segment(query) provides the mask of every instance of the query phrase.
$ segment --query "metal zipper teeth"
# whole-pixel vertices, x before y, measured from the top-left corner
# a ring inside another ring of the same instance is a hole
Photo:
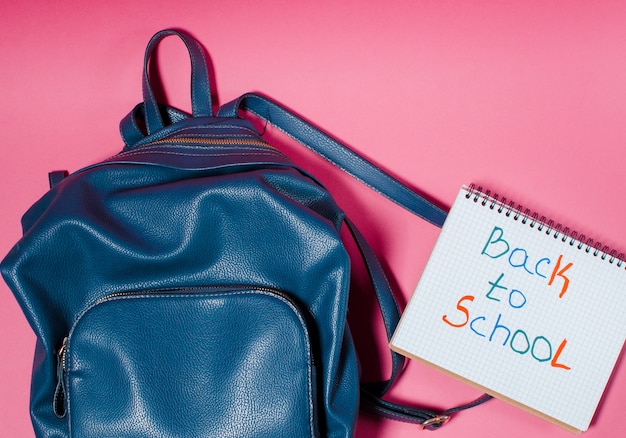
[[[176,143],[190,144],[197,143],[195,144],[212,145],[243,145],[260,146],[280,152],[278,150],[266,142],[261,140],[241,139],[235,139],[233,138],[227,139],[209,138],[201,137],[172,137],[153,141],[141,146],[142,147],[161,144]]]
[[[67,348],[68,336],[67,336],[63,338],[62,345],[58,351],[59,361],[60,359],[60,364],[63,370],[67,369],[66,368],[66,354]]]
[[[249,290],[261,291],[277,295],[293,303],[293,300],[290,296],[278,290],[264,287],[250,286],[209,286],[183,287],[177,288],[177,287],[149,290],[138,290],[134,291],[118,292],[107,295],[98,299],[89,306],[87,310],[103,302],[118,298],[146,295],[173,294],[206,290],[222,291],[226,292],[236,290],[240,291]],[[297,306],[297,302],[292,304]]]
[[[204,286],[192,287],[172,288],[149,290],[143,290],[113,293],[100,298],[93,302],[86,310],[90,309],[102,303],[113,299],[144,295],[174,294],[205,290],[222,291],[226,292],[231,291],[243,291],[247,290],[264,292],[281,297],[293,305],[296,310],[300,313],[304,313],[301,308],[301,305],[297,302],[288,294],[279,290],[266,287],[250,286],[241,285],[243,286]]]

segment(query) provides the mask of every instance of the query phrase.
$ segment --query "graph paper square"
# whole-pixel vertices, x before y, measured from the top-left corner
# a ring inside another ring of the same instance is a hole
[[[626,269],[621,261],[586,245],[472,188],[462,187],[455,201],[416,289],[405,310],[391,343],[395,351],[430,364],[497,397],[513,403],[570,430],[585,431],[589,425],[623,346],[626,333]]]

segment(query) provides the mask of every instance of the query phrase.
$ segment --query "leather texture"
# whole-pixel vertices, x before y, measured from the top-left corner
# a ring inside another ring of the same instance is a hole
[[[338,234],[344,217],[326,190],[286,162],[285,157],[267,146],[215,145],[209,147],[166,143],[124,152],[108,161],[74,173],[56,185],[23,216],[24,236],[2,262],[2,270],[37,335],[38,345],[33,375],[31,409],[37,437],[93,436],[155,436],[190,437],[207,436],[312,436],[319,435],[350,436],[358,409],[358,377],[356,356],[346,321],[350,262]],[[303,309],[301,319],[309,324],[307,338],[320,378],[301,378],[307,372],[302,333],[296,338],[283,322],[286,317],[256,299],[240,305],[231,297],[215,298],[223,288],[280,291]],[[287,382],[293,394],[308,394],[323,424],[289,422],[281,433],[264,425],[285,423],[294,410],[302,412],[302,402],[294,406],[286,396],[276,400],[276,380]],[[220,382],[212,391],[222,403],[211,403],[203,416],[186,416],[186,430],[177,429],[174,419],[186,410],[175,409],[160,395],[168,393],[179,407],[195,405],[196,390]],[[58,351],[68,336],[64,375],[67,382],[66,418],[57,418],[52,410]],[[257,317],[256,326],[279,324],[268,332],[249,331],[240,323]],[[161,296],[164,292],[181,298],[110,299],[119,295]],[[206,137],[221,137],[219,127],[204,127]],[[224,301],[222,313],[211,313],[206,307],[217,306],[216,301]],[[263,368],[277,376],[254,376]],[[163,308],[149,311],[151,301],[158,301]],[[148,369],[153,377],[143,384],[141,378]],[[249,130],[243,126],[238,136],[249,138]],[[227,356],[216,364],[205,357]],[[206,296],[206,300],[189,299],[195,294]],[[114,303],[127,303],[124,309],[114,308]],[[166,304],[174,308],[168,321]],[[162,354],[170,347],[175,356]],[[152,386],[158,394],[146,395]],[[298,355],[301,363],[288,362]],[[299,377],[292,375],[300,367]]]
[[[147,45],[142,86],[144,99],[119,124],[125,148],[109,159],[68,175],[57,171],[50,175],[51,188],[22,218],[23,236],[1,263],[2,274],[22,308],[37,337],[31,392],[31,416],[37,437],[242,437],[352,437],[361,397],[379,414],[436,428],[441,424],[438,412],[401,407],[381,400],[403,368],[405,358],[393,353],[390,379],[360,387],[357,356],[346,319],[351,262],[339,234],[346,223],[363,257],[379,303],[389,338],[401,315],[382,268],[362,235],[346,218],[327,190],[314,178],[264,141],[252,124],[237,115],[244,108],[264,118],[387,197],[433,224],[442,225],[446,212],[278,104],[262,96],[248,94],[212,113],[208,70],[201,45],[186,32],[167,29],[156,34]],[[162,39],[174,35],[186,44],[192,63],[192,115],[156,102],[147,72],[152,54]]]

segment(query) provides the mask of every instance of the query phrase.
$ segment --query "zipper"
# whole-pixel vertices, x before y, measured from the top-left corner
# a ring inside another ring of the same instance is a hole
[[[68,337],[63,337],[62,345],[57,352],[57,363],[56,376],[57,382],[54,394],[53,403],[53,410],[55,415],[59,418],[64,418],[66,414],[65,400],[66,398],[65,373],[65,359],[67,348]]]
[[[200,286],[196,287],[168,288],[144,291],[130,291],[113,293],[100,298],[93,302],[85,311],[102,303],[112,299],[142,295],[154,295],[172,293],[179,293],[192,292],[202,290],[214,290],[214,292],[239,290],[243,291],[247,290],[263,292],[280,297],[289,303],[301,316],[305,315],[301,305],[297,302],[288,294],[279,290],[265,287],[249,286],[235,286],[231,287],[217,286]],[[67,345],[67,337],[66,337],[59,352],[62,356],[63,367],[65,364],[65,352]]]
[[[244,138],[217,138],[195,137],[171,137],[153,141],[140,146],[138,148],[162,144],[175,143],[190,144],[211,145],[215,146],[224,145],[230,146],[231,145],[237,145],[260,146],[278,151],[278,150],[266,142],[261,140],[257,140]]]
[[[85,309],[77,319],[78,319],[90,309],[100,304],[113,299],[127,297],[142,295],[154,295],[172,293],[181,293],[212,289],[216,292],[222,291],[245,290],[260,291],[281,298],[287,302],[301,319],[308,332],[310,325],[306,317],[307,313],[304,312],[301,305],[290,296],[284,292],[271,288],[251,286],[250,287],[242,286],[240,287],[206,286],[200,287],[175,288],[144,291],[120,292],[107,295],[98,299]],[[53,411],[57,418],[65,418],[66,414],[66,399],[67,391],[65,375],[66,373],[66,357],[69,335],[63,338],[62,344],[57,352],[56,385],[53,400]],[[316,375],[316,356],[311,345],[310,355],[313,385],[315,385]],[[311,340],[310,331],[307,335]]]
[[[226,292],[235,290],[246,291],[246,290],[263,292],[280,297],[291,304],[295,308],[300,315],[304,314],[299,303],[286,293],[279,290],[265,287],[251,286],[234,286],[230,287],[220,286],[199,286],[197,287],[185,287],[167,288],[143,291],[130,291],[113,293],[100,298],[93,302],[86,310],[82,312],[81,316],[88,310],[102,303],[112,299],[142,295],[154,295],[172,293],[179,293],[192,292],[202,290],[213,290],[217,292],[223,291]],[[67,341],[67,336],[58,354],[63,354],[63,366],[64,364],[64,358]]]

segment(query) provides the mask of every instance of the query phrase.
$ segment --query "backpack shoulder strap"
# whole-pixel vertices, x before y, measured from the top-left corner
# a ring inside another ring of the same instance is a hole
[[[425,220],[441,228],[447,214],[444,210],[411,189],[363,157],[359,155],[284,107],[266,97],[254,93],[250,93],[242,96],[238,99],[224,105],[219,110],[217,116],[222,117],[236,117],[240,109],[246,110],[271,124],[324,158],[384,196]]]
[[[472,402],[439,412],[428,409],[411,407],[387,401],[382,398],[390,389],[404,368],[405,357],[390,349],[391,359],[391,374],[389,379],[378,382],[361,384],[361,400],[363,407],[383,417],[398,421],[408,422],[420,425],[424,429],[433,430],[438,428],[447,422],[452,414],[481,404],[493,398],[489,395],[485,394]],[[383,269],[376,256],[364,237],[350,220],[346,218],[345,222],[356,244],[363,259],[379,305],[388,341],[390,342],[396,327],[400,319],[400,310],[387,279]]]

